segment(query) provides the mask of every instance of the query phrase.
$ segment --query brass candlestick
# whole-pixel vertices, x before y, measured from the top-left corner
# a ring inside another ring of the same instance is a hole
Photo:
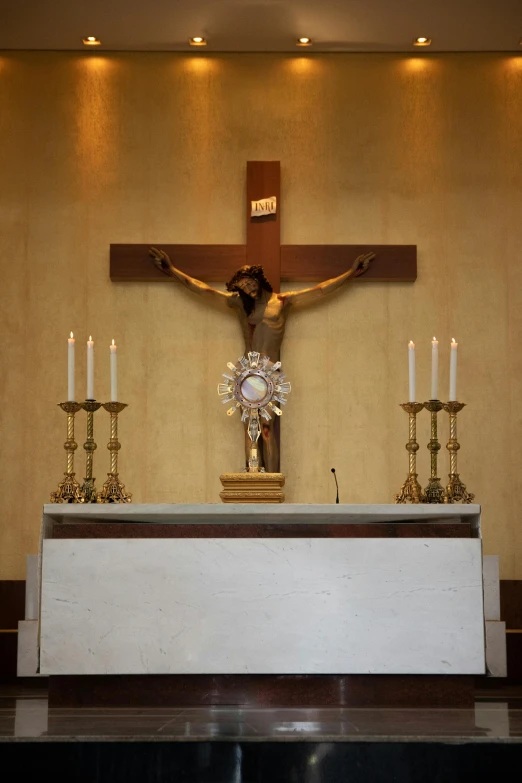
[[[438,400],[431,400],[424,403],[424,408],[430,412],[431,422],[431,437],[427,447],[430,452],[431,466],[431,473],[428,484],[425,490],[425,502],[430,503],[442,503],[444,499],[444,489],[437,474],[438,472],[438,453],[441,447],[440,443],[437,436],[437,413],[444,408],[443,403]]]
[[[97,496],[95,486],[95,479],[93,476],[93,456],[97,446],[94,440],[94,413],[100,408],[102,404],[93,400],[86,400],[80,405],[87,413],[87,428],[86,441],[83,446],[86,453],[86,475],[81,490],[85,503],[97,503]]]
[[[127,405],[123,403],[113,401],[103,404],[104,409],[110,414],[110,439],[107,446],[110,453],[110,471],[97,501],[104,503],[130,503],[132,498],[131,494],[126,492],[124,484],[119,480],[118,469],[118,452],[121,447],[118,437],[118,414],[122,412]]]
[[[444,495],[444,503],[454,503],[460,501],[464,503],[472,503],[474,499],[474,494],[469,493],[460,478],[457,467],[457,454],[460,447],[457,438],[457,415],[466,405],[456,401],[451,401],[443,404],[444,409],[449,415],[449,420],[450,436],[446,447],[450,455],[450,465],[449,480]]]
[[[67,468],[64,474],[64,479],[59,483],[57,491],[52,493],[50,499],[50,503],[78,503],[83,502],[80,484],[75,478],[74,465],[74,453],[77,448],[77,444],[74,438],[74,419],[75,415],[82,407],[81,403],[71,401],[67,401],[59,404],[62,410],[67,413],[67,439],[63,445],[67,455]]]
[[[409,415],[409,440],[406,446],[409,456],[409,470],[407,479],[402,486],[400,491],[395,497],[395,503],[422,503],[426,500],[425,495],[417,479],[416,464],[416,454],[419,448],[416,438],[416,416],[423,408],[423,403],[409,402],[400,405]]]

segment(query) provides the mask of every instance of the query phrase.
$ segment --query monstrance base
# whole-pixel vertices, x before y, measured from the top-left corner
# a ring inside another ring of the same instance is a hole
[[[242,472],[221,474],[220,479],[224,489],[220,494],[223,503],[283,503],[286,498],[282,489],[285,483],[285,476],[281,473],[269,473],[261,472],[257,473]]]

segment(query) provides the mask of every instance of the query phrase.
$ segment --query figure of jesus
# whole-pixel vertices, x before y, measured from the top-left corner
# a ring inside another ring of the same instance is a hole
[[[168,255],[162,250],[151,248],[149,252],[156,266],[167,275],[176,278],[190,290],[201,295],[210,297],[232,309],[238,316],[244,337],[245,353],[256,351],[269,357],[273,363],[279,361],[282,341],[284,336],[287,317],[292,308],[316,301],[340,288],[350,280],[365,273],[375,254],[369,253],[357,257],[349,270],[335,278],[327,280],[307,289],[284,293],[275,293],[261,266],[242,266],[226,285],[227,293],[216,289],[174,267]],[[274,437],[273,420],[262,424],[262,439],[260,451],[260,467],[264,467],[267,472],[278,472],[279,457],[277,444]],[[247,458],[249,449],[248,438],[246,438]]]

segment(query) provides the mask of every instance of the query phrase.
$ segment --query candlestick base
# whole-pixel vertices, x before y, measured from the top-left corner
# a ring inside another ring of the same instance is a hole
[[[110,469],[107,475],[108,477],[104,484],[101,492],[98,496],[98,502],[103,503],[128,503],[132,502],[132,495],[126,491],[124,484],[119,480],[118,465],[118,453],[121,447],[118,437],[118,416],[128,405],[117,401],[111,401],[103,404],[104,409],[110,414],[110,439],[107,445],[110,455]]]
[[[440,478],[435,476],[429,478],[427,486],[424,491],[426,503],[441,503],[445,502],[444,497],[445,491],[440,481]]]
[[[84,503],[97,503],[98,500],[94,477],[89,477],[84,479],[84,481],[81,487],[82,501]]]
[[[431,437],[427,447],[430,453],[431,473],[428,483],[425,489],[425,503],[444,503],[444,489],[437,474],[438,472],[438,453],[441,447],[437,434],[437,415],[443,408],[443,404],[440,400],[432,399],[424,403],[424,408],[430,412],[431,426]]]
[[[108,476],[98,497],[98,503],[132,503],[132,494],[127,492],[123,483],[119,479],[118,473],[107,473]]]
[[[92,474],[93,470],[94,451],[98,448],[94,440],[94,414],[103,404],[92,399],[87,399],[82,403],[82,407],[87,413],[87,436],[83,447],[86,453],[86,475],[82,487],[82,494],[84,499],[84,503],[97,503],[97,493],[95,485],[95,479]]]
[[[57,490],[50,495],[50,503],[83,503],[83,497],[81,487],[79,483],[76,479],[74,473],[65,473],[64,478],[59,484]]]
[[[411,503],[415,504],[420,503],[426,503],[426,496],[417,478],[417,472],[409,474],[400,491],[395,497],[395,504]]]
[[[74,401],[70,400],[65,402],[59,403],[59,407],[67,414],[67,438],[64,444],[64,448],[67,455],[67,467],[64,473],[64,479],[60,482],[56,491],[51,493],[50,500],[51,503],[83,503],[83,496],[79,482],[75,479],[74,462],[74,456],[77,446],[74,434],[75,418],[75,414],[81,410],[82,405]]]
[[[446,447],[449,453],[450,459],[450,465],[449,480],[444,493],[444,503],[456,503],[460,502],[467,504],[474,502],[475,495],[468,492],[466,487],[460,478],[457,465],[458,452],[461,448],[457,438],[457,415],[465,406],[466,404],[453,400],[444,404],[444,410],[449,414],[450,436]]]
[[[416,438],[416,416],[423,408],[423,403],[409,402],[400,405],[409,416],[409,440],[405,447],[408,453],[409,461],[409,469],[407,478],[402,486],[400,492],[394,496],[394,503],[400,504],[409,502],[414,504],[426,502],[425,495],[417,479],[416,464],[416,454],[419,448]]]
[[[460,502],[467,504],[473,503],[475,496],[473,493],[469,493],[466,487],[460,478],[459,473],[449,474],[449,481],[443,496],[443,502],[448,504]]]

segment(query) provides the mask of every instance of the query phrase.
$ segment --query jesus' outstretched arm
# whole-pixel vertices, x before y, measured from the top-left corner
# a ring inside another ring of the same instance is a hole
[[[230,304],[232,298],[238,298],[236,294],[220,291],[195,278],[194,278],[178,269],[173,265],[167,253],[157,248],[151,247],[149,253],[155,264],[164,274],[176,278],[190,290],[203,295],[212,295],[215,300]]]
[[[310,288],[298,291],[285,293],[280,295],[284,300],[286,304],[297,305],[301,306],[307,304],[317,301],[324,296],[333,292],[341,287],[349,280],[363,275],[367,270],[372,260],[376,255],[373,253],[368,253],[357,257],[352,266],[348,271],[336,277],[322,282]]]

